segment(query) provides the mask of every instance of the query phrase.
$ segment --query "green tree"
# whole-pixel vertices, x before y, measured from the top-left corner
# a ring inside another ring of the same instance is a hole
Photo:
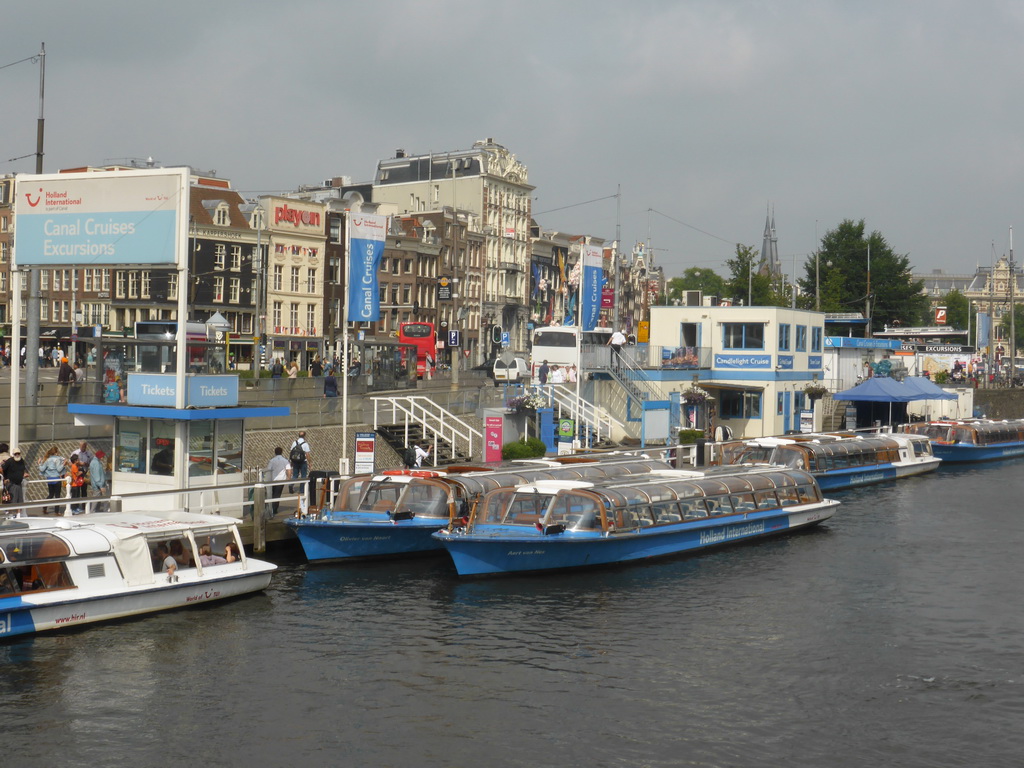
[[[908,256],[895,253],[878,231],[865,235],[865,223],[863,219],[858,222],[845,220],[824,235],[818,255],[810,255],[805,263],[805,276],[798,282],[813,308],[816,285],[820,285],[822,311],[839,312],[870,312],[871,327],[878,328],[887,325],[917,325],[924,322],[928,313],[928,299],[922,292],[923,282],[913,280]],[[820,270],[819,282],[816,284],[816,262]],[[869,287],[868,256],[870,252],[870,296]]]
[[[1013,327],[1011,330],[1011,317],[1009,313],[1005,313],[1001,322],[1001,326],[1004,332],[1004,338],[1010,339],[1011,332],[1015,338],[1015,354],[1019,357],[1024,355],[1024,305],[1015,302],[1013,309]],[[1005,354],[1010,355],[1010,350],[1007,346]]]
[[[668,303],[673,303],[677,300],[682,301],[684,291],[691,290],[701,290],[704,296],[722,296],[724,291],[724,280],[713,270],[706,268],[691,267],[686,269],[681,277],[670,278],[667,285],[667,295]]]
[[[947,311],[947,323],[948,327],[958,329],[966,329],[970,326],[969,313],[969,301],[959,290],[953,289],[942,299]]]
[[[734,258],[726,260],[726,265],[730,271],[730,277],[726,280],[725,290],[737,303],[741,302],[745,305],[756,306],[786,306],[774,289],[769,276],[759,271],[760,257],[759,251],[752,246],[748,246],[738,243],[736,247],[736,254]]]

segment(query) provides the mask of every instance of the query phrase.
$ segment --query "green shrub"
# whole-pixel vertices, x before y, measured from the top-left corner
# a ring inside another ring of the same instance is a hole
[[[678,436],[679,444],[694,444],[697,439],[706,437],[703,430],[695,429],[680,429]]]
[[[509,442],[502,447],[502,459],[507,460],[526,459],[531,458],[542,457],[546,455],[547,449],[543,441],[536,437],[532,437],[525,441],[521,441]]]

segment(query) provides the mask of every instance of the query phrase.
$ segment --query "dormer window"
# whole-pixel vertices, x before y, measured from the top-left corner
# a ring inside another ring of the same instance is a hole
[[[229,206],[225,203],[221,202],[214,211],[214,222],[216,226],[229,226],[230,216]]]

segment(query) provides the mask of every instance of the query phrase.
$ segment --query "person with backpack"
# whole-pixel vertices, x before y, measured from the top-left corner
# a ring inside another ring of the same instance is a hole
[[[292,468],[292,479],[307,479],[309,468],[310,447],[306,439],[306,431],[300,431],[295,441],[293,441],[289,450],[289,458]]]
[[[405,448],[403,455],[403,462],[406,469],[414,469],[417,465],[417,459],[416,450],[411,444]]]
[[[271,378],[279,379],[283,376],[284,368],[280,358],[275,358],[270,370],[271,374]]]

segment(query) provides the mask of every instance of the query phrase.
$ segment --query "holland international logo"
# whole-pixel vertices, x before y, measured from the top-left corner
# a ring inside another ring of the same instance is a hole
[[[25,195],[26,200],[29,206],[33,208],[37,207],[42,201],[43,197],[43,191],[41,187],[38,191],[38,195],[34,201],[33,201],[31,193],[26,192]]]

